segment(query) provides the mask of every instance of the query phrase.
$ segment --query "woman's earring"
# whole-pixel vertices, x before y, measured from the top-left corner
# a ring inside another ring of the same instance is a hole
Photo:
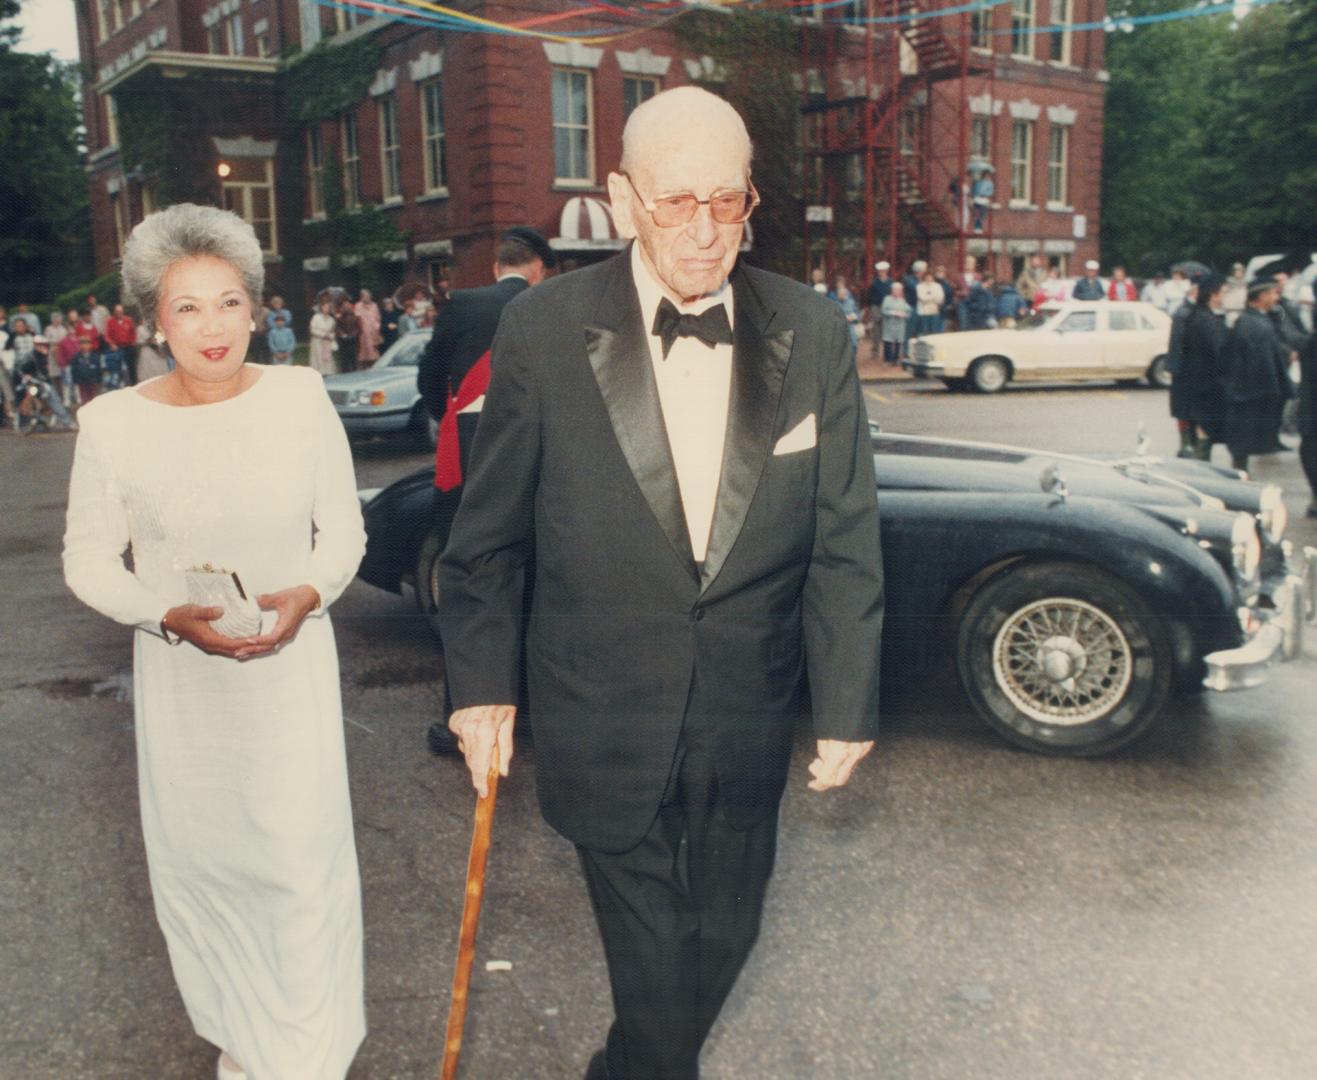
[[[255,332],[256,328],[256,323],[252,320],[249,328],[251,332]]]
[[[163,345],[165,342],[165,338],[162,332],[157,330],[154,335],[154,340],[157,345]]]

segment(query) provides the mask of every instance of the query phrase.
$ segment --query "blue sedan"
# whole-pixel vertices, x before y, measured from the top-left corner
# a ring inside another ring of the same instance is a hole
[[[431,418],[417,389],[417,367],[430,337],[430,329],[412,331],[399,338],[370,369],[325,377],[325,385],[331,400],[350,438],[378,435],[406,434],[424,448],[433,449],[436,440],[437,422]]]

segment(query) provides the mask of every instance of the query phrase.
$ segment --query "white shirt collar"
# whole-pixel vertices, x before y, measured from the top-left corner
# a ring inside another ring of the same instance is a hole
[[[502,274],[496,279],[496,283],[511,278],[519,278],[523,280],[528,280],[524,274],[514,271],[507,271]]]
[[[647,334],[653,337],[652,330],[656,313],[660,302],[666,295],[658,282],[651,273],[641,257],[638,242],[632,241],[630,258],[632,274],[638,293],[643,323]],[[700,314],[706,310],[721,303],[726,307],[729,325],[734,326],[733,290],[726,278],[718,290],[690,303],[679,303],[675,305],[680,313]]]

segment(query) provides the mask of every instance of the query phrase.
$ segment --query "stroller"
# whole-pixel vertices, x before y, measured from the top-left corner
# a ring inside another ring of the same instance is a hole
[[[14,371],[15,417],[15,428],[20,435],[31,434],[39,425],[47,430],[55,430],[56,422],[71,430],[76,430],[77,425],[64,407],[57,392],[39,366],[35,358],[30,358],[27,362],[20,364]]]

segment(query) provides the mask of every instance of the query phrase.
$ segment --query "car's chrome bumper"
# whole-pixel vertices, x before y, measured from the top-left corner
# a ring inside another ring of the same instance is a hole
[[[1305,625],[1317,619],[1317,548],[1309,546],[1304,548],[1297,570],[1288,574],[1271,595],[1272,609],[1258,612],[1265,620],[1248,642],[1235,648],[1215,652],[1205,656],[1206,672],[1204,687],[1216,691],[1244,689],[1264,683],[1270,669],[1278,663],[1296,658],[1302,654]]]
[[[940,377],[945,370],[945,365],[918,361],[904,360],[901,365],[904,369],[914,375],[921,377]]]

